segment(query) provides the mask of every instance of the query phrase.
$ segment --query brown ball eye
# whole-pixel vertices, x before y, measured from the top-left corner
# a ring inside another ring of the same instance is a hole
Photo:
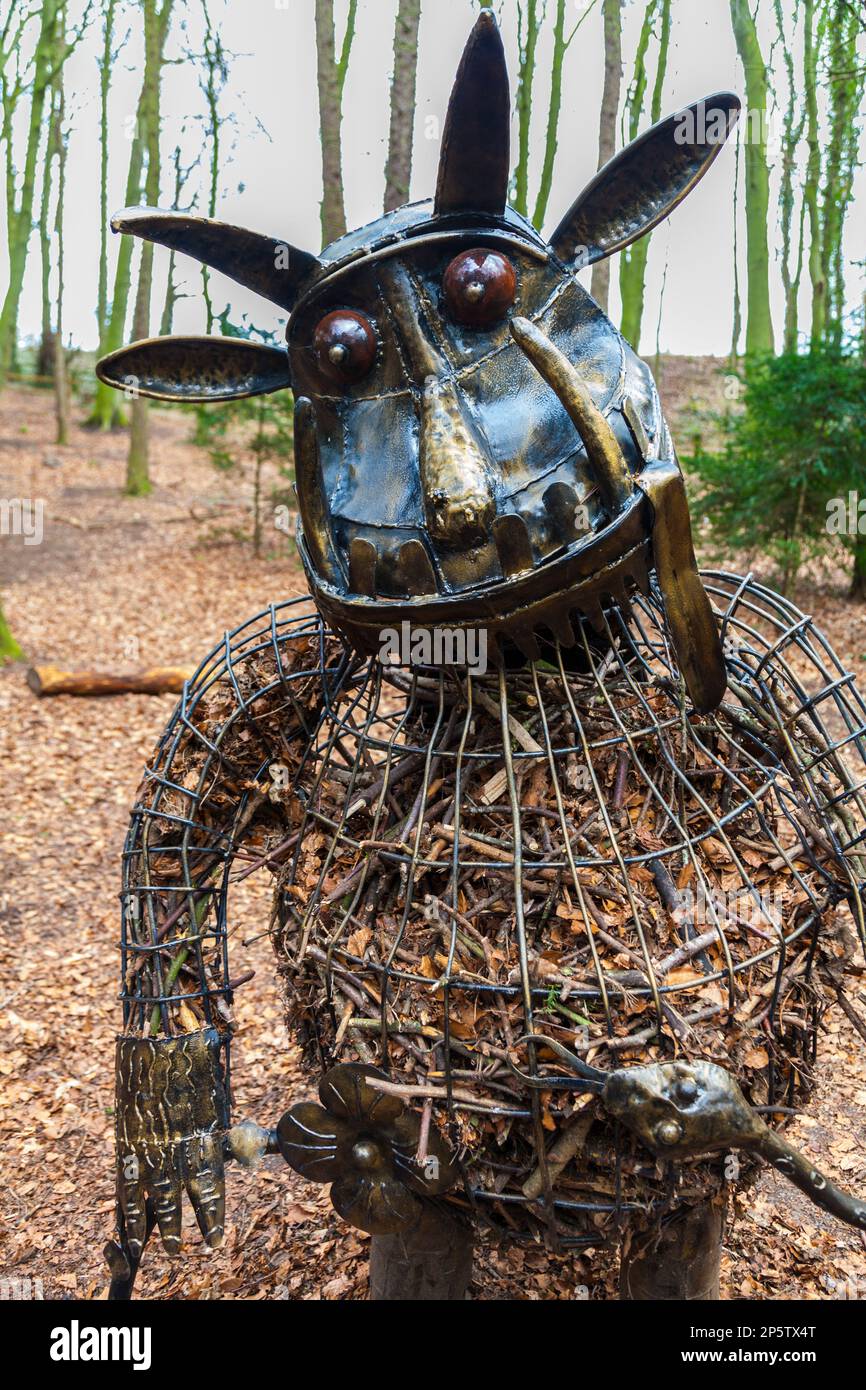
[[[449,314],[456,322],[473,327],[488,327],[500,320],[513,303],[516,292],[516,273],[510,261],[498,252],[485,248],[479,248],[462,252],[451,261],[445,272],[443,283],[444,296]]]
[[[322,375],[332,383],[342,386],[356,383],[369,373],[375,361],[377,346],[373,326],[366,316],[357,311],[345,309],[332,311],[320,320],[313,334],[313,350]]]

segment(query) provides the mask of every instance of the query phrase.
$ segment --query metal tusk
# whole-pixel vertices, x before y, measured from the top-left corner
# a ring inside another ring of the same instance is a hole
[[[604,502],[611,513],[619,512],[633,495],[634,483],[622,450],[609,423],[598,407],[574,366],[537,326],[527,319],[517,316],[510,321],[511,333],[516,342],[560,400],[576,428],[584,445],[593,475],[601,491]]]
[[[294,445],[296,488],[304,540],[310,559],[317,573],[332,584],[341,584],[342,577],[333,549],[321,468],[313,403],[307,397],[300,397],[296,400],[294,412]]]

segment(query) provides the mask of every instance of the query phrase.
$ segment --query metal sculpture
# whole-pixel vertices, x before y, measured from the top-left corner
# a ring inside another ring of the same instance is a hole
[[[329,1183],[336,1210],[372,1235],[374,1296],[459,1297],[468,1277],[471,1224],[562,1250],[618,1237],[627,1225],[644,1239],[644,1258],[628,1268],[627,1296],[712,1297],[717,1287],[720,1212],[730,1177],[717,1155],[738,1150],[743,1182],[764,1157],[834,1215],[862,1227],[864,1213],[770,1128],[810,1093],[817,1023],[866,933],[866,709],[828,645],[803,614],[749,578],[696,571],[684,485],[651,375],[574,278],[577,270],[638,238],[672,210],[707,170],[737,117],[737,98],[720,94],[653,127],[600,171],[547,240],[507,205],[509,97],[504,54],[493,14],[483,11],[466,46],[448,111],[435,199],[398,210],[311,256],[277,240],[181,213],[129,210],[112,225],[202,259],[290,311],[287,353],[212,338],[147,340],[101,361],[101,379],[162,399],[212,401],[288,387],[294,392],[298,541],[314,604],[282,603],[225,638],[190,681],[156,751],[135,807],[124,858],[123,1034],[118,1041],[117,1238],[108,1248],[114,1297],[127,1297],[151,1226],[176,1249],[185,1189],[208,1245],[223,1236],[223,1161],[279,1152],[304,1177]],[[273,1130],[226,1120],[233,989],[226,952],[228,879],[245,857],[277,876],[273,936],[291,1027],[323,1102],[294,1104]],[[405,623],[425,656],[398,667],[383,657],[383,635]],[[490,671],[453,659],[479,631],[489,641]]]

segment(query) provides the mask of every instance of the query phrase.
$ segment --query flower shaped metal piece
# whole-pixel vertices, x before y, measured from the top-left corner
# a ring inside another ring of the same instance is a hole
[[[282,1116],[277,1127],[278,1146],[287,1164],[307,1180],[331,1183],[331,1200],[338,1213],[351,1224],[373,1235],[390,1234],[412,1227],[421,1215],[419,1196],[435,1197],[452,1187],[458,1175],[449,1147],[436,1129],[431,1126],[422,1163],[417,1160],[422,1127],[419,1116],[405,1109],[401,1098],[377,1088],[371,1082],[388,1080],[384,1072],[368,1064],[340,1064],[325,1074],[318,1088],[322,1106],[309,1102],[297,1104]]]

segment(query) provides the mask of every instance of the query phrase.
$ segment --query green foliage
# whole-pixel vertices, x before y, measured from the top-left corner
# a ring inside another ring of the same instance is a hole
[[[286,488],[274,490],[271,495],[272,504],[290,505],[290,481],[294,478],[292,437],[293,401],[290,391],[280,391],[273,394],[195,407],[196,422],[194,441],[207,450],[214,466],[224,473],[238,473],[245,459],[252,461],[254,490],[251,540],[255,554],[260,552],[262,537],[262,505],[261,486],[262,464],[274,460],[287,480]],[[222,336],[246,338],[274,345],[280,344],[277,334],[253,326],[245,317],[241,324],[232,323],[230,304],[217,319]]]
[[[857,569],[865,538],[851,522],[850,493],[866,501],[866,362],[861,355],[830,349],[755,360],[745,366],[743,409],[716,422],[724,432],[724,447],[718,452],[698,451],[690,462],[700,484],[693,514],[705,518],[711,542],[720,550],[740,549],[766,556],[780,570],[782,592],[788,591],[804,561],[817,555],[848,551]],[[846,519],[842,527],[833,526],[843,507]],[[860,522],[866,532],[865,515]]]
[[[23,658],[23,651],[13,636],[3,612],[2,606],[0,606],[0,666]]]

